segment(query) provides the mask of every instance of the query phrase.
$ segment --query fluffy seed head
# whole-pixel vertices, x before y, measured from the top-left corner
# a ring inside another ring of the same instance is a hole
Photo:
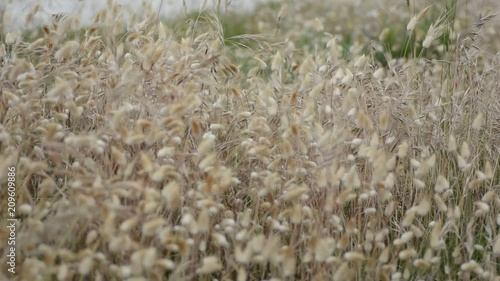
[[[418,20],[417,16],[412,17],[411,19],[407,25],[407,30],[408,32],[412,32],[414,30]]]
[[[211,256],[203,258],[202,262],[202,266],[196,270],[197,273],[201,275],[202,274],[210,274],[219,271],[223,268],[218,257],[216,256]]]
[[[448,189],[449,189],[449,184],[448,180],[442,175],[439,175],[436,181],[435,187],[434,190],[438,193],[442,193]]]

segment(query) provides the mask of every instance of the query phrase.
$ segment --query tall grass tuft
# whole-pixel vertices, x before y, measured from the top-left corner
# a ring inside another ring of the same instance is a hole
[[[460,280],[495,280],[499,279],[500,171],[500,59],[491,49],[499,44],[489,27],[498,19],[491,14],[472,17],[471,3],[457,0],[440,2],[396,1],[383,5],[339,0],[338,9],[328,9],[323,1],[308,3],[297,1],[264,4],[254,13],[250,27],[234,26],[222,9],[187,16],[174,23],[160,19],[151,6],[145,15],[131,15],[126,22],[119,21],[125,11],[113,1],[95,16],[95,24],[82,29],[72,15],[30,33],[1,32],[0,59],[0,184],[7,185],[7,167],[16,167],[17,274],[6,272],[6,253],[0,257],[2,280]],[[1,209],[7,209],[7,193],[0,192]],[[7,241],[8,229],[0,229],[0,239]],[[388,29],[388,21],[398,22]],[[399,31],[406,35],[397,40]]]

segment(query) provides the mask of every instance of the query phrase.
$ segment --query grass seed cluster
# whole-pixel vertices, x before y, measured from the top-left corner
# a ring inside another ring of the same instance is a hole
[[[5,255],[1,255],[1,280],[237,280],[500,280],[500,56],[489,50],[499,47],[488,26],[497,24],[495,16],[467,17],[457,13],[451,22],[449,4],[463,1],[438,1],[434,4],[397,1],[391,9],[401,11],[399,28],[408,35],[409,55],[394,58],[385,39],[391,31],[358,21],[355,16],[343,26],[328,23],[346,16],[343,9],[325,12],[322,2],[306,7],[301,1],[263,5],[255,15],[257,33],[227,37],[216,11],[183,22],[181,30],[162,21],[151,6],[147,16],[132,15],[123,21],[125,10],[110,0],[107,7],[96,15],[94,25],[80,29],[77,18],[66,16],[42,27],[28,39],[20,33],[2,31],[0,50],[0,182],[5,186],[8,166],[17,167],[17,273],[14,277],[4,270]],[[363,14],[363,2],[350,13]],[[0,239],[5,242],[9,233],[2,227]],[[6,194],[1,191],[2,210],[6,209]],[[355,30],[348,41],[344,36],[349,28]],[[379,35],[366,37],[364,31]],[[38,12],[34,6],[31,17]]]

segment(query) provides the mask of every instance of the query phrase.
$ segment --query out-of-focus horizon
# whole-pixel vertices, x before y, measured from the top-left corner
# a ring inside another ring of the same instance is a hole
[[[92,24],[94,17],[99,10],[106,7],[108,1],[98,0],[50,0],[46,1],[34,0],[24,0],[20,1],[12,0],[0,1],[1,23],[6,31],[19,31],[28,30],[51,22],[52,15],[63,14],[67,14],[79,17],[81,26],[87,26]],[[128,13],[135,12],[141,13],[144,2],[150,2],[152,10],[160,10],[162,18],[174,17],[185,11],[189,12],[206,8],[215,8],[219,6],[222,9],[226,9],[236,11],[252,11],[258,3],[263,1],[261,0],[162,0],[139,1],[123,0],[116,0],[115,2],[123,6]],[[36,4],[39,4],[39,11],[35,14],[31,23],[27,25],[25,19]],[[128,16],[124,15],[125,19]]]

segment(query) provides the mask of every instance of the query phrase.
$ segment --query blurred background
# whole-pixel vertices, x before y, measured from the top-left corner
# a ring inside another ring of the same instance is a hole
[[[105,8],[107,4],[107,0],[2,0],[0,2],[0,10],[4,29],[8,31],[17,31],[29,29],[47,23],[51,22],[52,15],[65,14],[78,15],[83,27],[92,23],[94,17],[100,9]],[[137,0],[117,0],[113,3],[119,3],[125,10],[139,12],[144,9],[144,4],[151,5],[152,10],[160,10],[163,17],[167,18],[176,16],[183,12],[190,12],[204,8],[215,8],[244,11],[252,11],[261,0],[162,0],[149,0],[145,1]],[[36,4],[40,5],[39,11],[34,17],[32,23],[25,25],[25,19],[28,14]]]
[[[497,32],[500,28],[500,0],[494,0],[299,0],[132,0],[0,0],[0,33],[13,32],[25,35],[45,24],[52,24],[56,15],[70,15],[73,21],[72,28],[78,30],[94,23],[94,17],[100,11],[116,3],[120,5],[119,17],[127,23],[123,28],[127,27],[131,15],[137,14],[139,20],[144,19],[141,15],[160,12],[161,18],[171,28],[181,28],[187,16],[192,19],[197,18],[195,11],[202,9],[214,9],[218,11],[225,38],[247,34],[261,34],[275,40],[293,41],[298,48],[307,47],[313,48],[315,44],[326,44],[325,37],[335,37],[341,46],[344,56],[376,50],[380,54],[383,50],[388,51],[393,58],[414,56],[422,51],[421,44],[431,26],[439,25],[440,34],[434,49],[428,51],[439,59],[442,49],[446,51],[451,43],[481,29],[480,36],[473,44],[493,55],[500,51],[500,37]],[[424,10],[428,10],[410,34],[407,30],[408,22]],[[385,64],[385,59],[379,56],[378,60]],[[34,8],[38,4],[38,10],[34,13]]]

